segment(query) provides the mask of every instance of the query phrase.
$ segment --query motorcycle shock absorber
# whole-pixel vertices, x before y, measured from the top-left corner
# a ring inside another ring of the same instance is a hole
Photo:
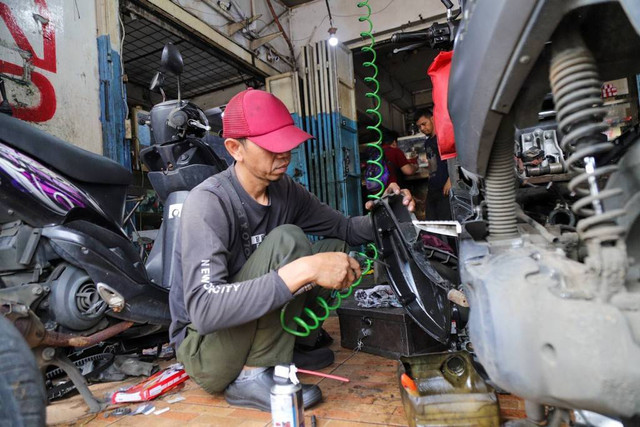
[[[577,174],[569,183],[569,189],[581,198],[572,205],[573,211],[583,217],[577,224],[577,232],[583,241],[615,242],[624,234],[624,229],[614,223],[616,218],[624,214],[624,209],[616,209],[605,212],[603,200],[621,194],[622,190],[618,188],[601,190],[598,185],[598,178],[618,170],[616,165],[597,166],[596,156],[613,149],[613,143],[602,141],[602,132],[609,128],[603,120],[606,113],[601,97],[601,86],[595,61],[590,51],[579,42],[572,46],[560,49],[554,54],[550,68],[550,81],[557,114],[558,128],[563,136],[561,143],[562,148],[569,156],[566,162],[569,169]]]
[[[359,22],[367,22],[369,26],[368,31],[361,32],[361,36],[370,38],[370,44],[362,47],[361,51],[370,53],[373,57],[368,61],[363,62],[363,66],[373,70],[372,76],[363,78],[365,82],[374,85],[375,89],[365,94],[366,98],[372,98],[376,101],[374,106],[365,111],[376,118],[376,123],[366,127],[377,135],[377,140],[366,144],[367,146],[376,149],[377,157],[373,159],[368,159],[366,163],[376,165],[378,172],[375,176],[366,177],[368,181],[376,183],[380,190],[373,194],[368,195],[369,199],[377,200],[381,198],[385,190],[385,186],[381,179],[384,172],[382,161],[384,153],[381,147],[382,133],[380,129],[382,118],[380,111],[381,100],[379,95],[378,68],[376,64],[375,40],[373,36],[373,25],[371,19],[371,8],[368,4],[368,0],[357,3],[358,8],[365,7],[368,15],[359,17]],[[374,244],[370,243],[366,247],[374,254],[370,258],[364,253],[358,253],[357,257],[364,263],[362,275],[347,289],[342,291],[331,291],[331,299],[335,302],[331,305],[323,297],[316,297],[317,304],[323,312],[319,315],[309,308],[304,308],[303,313],[308,320],[304,319],[300,316],[294,316],[293,321],[297,327],[296,329],[289,327],[286,320],[286,311],[288,303],[281,309],[280,318],[282,328],[287,332],[298,337],[307,337],[314,330],[320,327],[321,323],[329,317],[331,311],[340,307],[342,300],[349,297],[353,292],[354,288],[360,284],[362,277],[370,271],[373,263],[378,257],[378,251]]]

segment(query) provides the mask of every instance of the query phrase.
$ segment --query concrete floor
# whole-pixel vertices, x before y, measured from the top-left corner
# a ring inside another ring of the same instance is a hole
[[[404,426],[408,424],[402,405],[396,373],[397,361],[340,347],[339,322],[337,317],[330,317],[325,323],[325,328],[335,340],[331,346],[336,356],[335,364],[321,371],[350,378],[348,383],[306,375],[299,376],[302,382],[320,384],[324,397],[323,402],[305,412],[305,425],[311,426],[311,416],[315,415],[318,426]],[[47,418],[49,425],[80,425],[99,426],[114,425],[141,426],[152,425],[156,427],[183,424],[191,426],[271,426],[271,414],[257,410],[234,407],[227,404],[222,394],[210,395],[189,379],[180,390],[152,401],[157,409],[170,408],[160,415],[112,416],[105,417],[114,407],[98,414],[88,414],[86,406],[80,397],[76,396],[54,403],[48,407]],[[522,401],[512,396],[499,395],[502,419],[519,418],[524,416]],[[99,384],[91,387],[95,395],[100,398],[113,391],[140,381],[134,378],[125,382]],[[182,401],[171,404],[167,402],[178,395],[185,397]],[[128,405],[132,410],[141,404],[137,403]],[[163,362],[168,365],[176,361]]]

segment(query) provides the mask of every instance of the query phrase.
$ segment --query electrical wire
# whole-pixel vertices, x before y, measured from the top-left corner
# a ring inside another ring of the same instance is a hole
[[[308,40],[315,34],[317,27],[321,26],[324,21],[330,16],[325,14],[319,24],[315,26],[309,35],[299,39],[292,39],[293,42],[297,42],[301,41]],[[390,0],[382,9],[375,11],[371,12],[368,16],[375,15],[381,13],[391,6],[396,0]],[[332,17],[347,18],[352,17],[359,16],[359,14],[353,14],[341,15],[332,13]]]
[[[303,314],[309,319],[305,321],[301,316],[294,316],[292,320],[297,325],[297,329],[290,328],[287,324],[285,316],[288,303],[281,309],[280,318],[283,330],[298,337],[306,337],[310,335],[311,331],[319,328],[323,321],[329,317],[331,311],[340,307],[342,300],[352,295],[353,289],[361,283],[362,277],[370,271],[374,261],[378,259],[378,249],[371,243],[366,246],[374,254],[370,258],[364,253],[358,253],[359,258],[365,263],[364,273],[345,291],[332,291],[331,297],[335,302],[331,306],[323,297],[316,297],[316,302],[323,312],[320,316],[306,306],[303,310]],[[383,118],[379,111],[381,100],[378,94],[379,88],[379,83],[377,79],[378,69],[376,65],[375,40],[372,34],[373,26],[371,19],[371,8],[368,4],[368,0],[357,3],[358,8],[366,7],[368,12],[366,16],[359,16],[359,22],[367,22],[369,26],[368,31],[362,32],[360,36],[370,38],[370,44],[361,48],[362,52],[370,52],[372,56],[371,60],[363,63],[364,67],[373,68],[373,75],[364,79],[367,83],[373,83],[376,88],[374,92],[367,92],[366,97],[375,99],[375,106],[366,110],[368,114],[374,115],[377,119],[377,123],[372,126],[367,126],[367,130],[372,130],[378,134],[378,140],[366,145],[378,149],[378,157],[373,160],[368,160],[367,163],[379,166],[379,172],[376,176],[367,178],[367,180],[375,182],[381,187],[378,193],[367,196],[371,199],[380,199],[385,190],[385,184],[379,179],[383,173],[382,163],[383,153],[381,146],[382,134],[380,127]]]
[[[330,8],[329,1],[330,0],[325,0],[326,5],[331,27],[333,27],[333,21]]]
[[[291,57],[294,62],[292,65],[292,69],[295,70],[295,55],[293,46],[291,41],[281,24],[277,14],[270,0],[266,0],[267,5],[274,20],[277,26],[285,40],[290,50]]]
[[[121,36],[119,42],[119,46],[120,50],[119,55],[120,56],[121,76],[125,75],[124,58],[124,52],[123,48],[125,39],[125,27],[120,13],[117,14],[121,30]],[[121,96],[123,100],[124,104],[125,112],[125,121],[129,115],[129,107],[127,101],[126,94],[126,90],[124,80],[121,83]]]

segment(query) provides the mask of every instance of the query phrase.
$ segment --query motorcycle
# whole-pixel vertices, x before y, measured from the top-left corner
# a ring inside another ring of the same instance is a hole
[[[207,118],[201,109],[180,97],[180,77],[184,62],[176,47],[168,43],[162,52],[161,69],[152,82],[152,89],[161,91],[165,73],[175,75],[178,81],[178,100],[164,100],[152,108],[149,119],[154,139],[153,144],[140,153],[151,183],[165,207],[158,236],[146,260],[124,230],[133,210],[124,216],[127,188],[132,182],[131,172],[110,159],[88,152],[43,132],[27,123],[0,113],[0,311],[21,332],[43,370],[50,365],[62,368],[94,413],[103,407],[91,394],[82,375],[68,356],[72,349],[114,345],[127,349],[151,347],[168,341],[167,330],[171,320],[168,299],[171,277],[179,273],[173,256],[176,234],[179,228],[181,205],[191,189],[207,178],[225,169],[226,165],[204,139],[209,128]],[[10,112],[3,84],[0,80],[3,101],[0,111]]]
[[[462,2],[456,14],[450,1],[444,0],[450,18],[423,31],[396,34],[391,41],[429,44],[432,48],[453,49],[447,97],[448,113],[453,124],[458,167],[451,195],[453,218],[460,223],[458,263],[461,287],[470,308],[466,334],[471,345],[463,347],[474,354],[493,386],[524,398],[529,425],[568,423],[571,409],[577,425],[595,425],[616,420],[626,425],[637,425],[640,414],[640,306],[639,268],[640,192],[640,130],[638,125],[626,125],[619,137],[604,136],[612,124],[602,98],[602,81],[640,74],[640,5],[630,0],[592,1],[523,0]],[[447,291],[456,287],[438,275],[411,247],[410,217],[383,201],[373,215],[387,271],[415,321],[443,344],[460,345],[459,335],[452,333],[453,304],[447,300]]]

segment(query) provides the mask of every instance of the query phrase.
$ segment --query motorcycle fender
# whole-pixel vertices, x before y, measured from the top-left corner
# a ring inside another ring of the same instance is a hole
[[[43,228],[43,236],[49,239],[51,246],[61,258],[79,268],[84,269],[95,283],[105,283],[123,296],[126,306],[119,312],[109,312],[114,317],[139,323],[148,323],[166,326],[171,322],[168,301],[168,291],[151,283],[148,279],[143,264],[131,242],[121,236],[87,221],[76,221],[63,225]]]

